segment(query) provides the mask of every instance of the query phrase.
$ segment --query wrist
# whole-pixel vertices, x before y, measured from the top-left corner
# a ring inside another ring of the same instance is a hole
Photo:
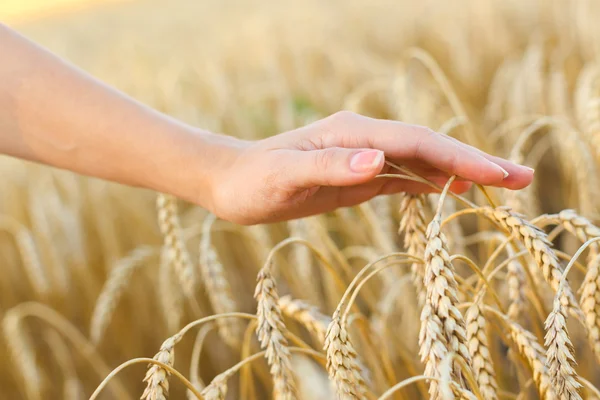
[[[155,190],[173,195],[186,201],[194,203],[214,213],[215,207],[213,196],[223,172],[233,164],[243,149],[248,146],[249,142],[234,137],[186,127],[184,132],[180,133],[180,140],[173,141],[175,145],[170,152],[165,151],[164,156],[165,162],[163,171],[156,176],[151,176],[152,182],[151,187]]]

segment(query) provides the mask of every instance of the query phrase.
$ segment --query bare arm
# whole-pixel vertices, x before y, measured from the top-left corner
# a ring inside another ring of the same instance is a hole
[[[454,173],[465,180],[454,183],[453,191],[467,191],[471,182],[517,189],[528,186],[534,176],[532,170],[490,155],[425,128],[394,121],[377,120],[346,112],[336,114],[307,126],[255,142],[249,142],[195,128],[156,111],[106,85],[0,23],[0,153],[9,155],[99,178],[169,193],[207,208],[222,218],[245,224],[275,221],[305,216],[359,203],[382,193],[430,191],[429,187],[409,181],[374,179],[384,168],[384,156],[440,183]]]
[[[100,178],[177,194],[188,198],[185,192],[178,193],[177,188],[197,188],[204,186],[209,166],[219,162],[212,147],[226,148],[217,144],[226,138],[193,128],[154,110],[106,85],[35,44],[5,26],[0,25],[0,147],[2,153]]]

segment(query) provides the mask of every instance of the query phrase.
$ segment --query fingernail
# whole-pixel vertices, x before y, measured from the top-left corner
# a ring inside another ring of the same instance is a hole
[[[533,173],[536,171],[534,169],[530,167],[525,166],[523,167]]]
[[[384,156],[383,152],[376,150],[368,150],[356,154],[351,158],[350,165],[350,169],[354,172],[367,172],[372,170],[379,166]]]
[[[509,173],[503,168],[499,165],[495,163],[490,161],[491,165],[492,164],[500,170],[503,174],[504,179],[506,179],[509,175]]]

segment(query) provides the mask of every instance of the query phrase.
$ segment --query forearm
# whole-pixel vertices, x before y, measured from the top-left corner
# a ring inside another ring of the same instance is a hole
[[[177,194],[186,198],[184,190],[177,191],[192,185],[201,191],[201,186],[209,181],[209,168],[220,161],[215,158],[222,149],[221,143],[230,139],[193,128],[154,110],[103,84],[82,71],[58,58],[0,24],[0,152],[6,154],[100,178]],[[201,203],[203,199],[187,199]]]

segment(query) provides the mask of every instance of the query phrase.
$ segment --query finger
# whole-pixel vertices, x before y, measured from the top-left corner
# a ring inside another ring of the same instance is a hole
[[[382,194],[392,194],[404,192],[411,194],[440,193],[440,190],[434,188],[428,185],[417,182],[410,182],[410,184],[397,182],[386,182],[381,191]],[[456,194],[461,194],[467,192],[472,187],[473,183],[469,181],[454,181],[450,186],[449,190]],[[445,186],[445,182],[436,182],[441,187]]]
[[[290,180],[290,185],[297,189],[311,188],[317,186],[347,186],[358,185],[372,180],[382,169],[384,165],[384,153],[378,150],[368,149],[349,149],[337,147],[332,147],[320,150],[290,152],[285,156],[287,168],[284,168],[286,177]]]
[[[486,153],[481,150],[469,145],[464,144],[467,146],[473,151],[477,152],[484,157],[500,166],[510,174],[503,182],[504,187],[515,190],[521,189],[529,185],[533,181],[534,175],[534,171],[532,168],[514,163],[508,160]],[[449,137],[448,138],[454,141],[458,141],[457,139]]]
[[[390,157],[421,161],[449,174],[458,176],[476,183],[487,185],[501,184],[508,175],[501,167],[474,151],[461,144],[446,140],[443,135],[422,127],[385,125],[381,125],[382,132],[372,136],[372,140],[374,148],[382,148]]]
[[[468,146],[458,141],[447,140],[445,136],[424,127],[406,124],[401,122],[374,119],[351,113],[340,113],[326,128],[328,133],[322,137],[324,147],[331,146],[371,148],[383,150],[386,156],[402,160],[419,160],[445,172],[451,175],[455,175],[479,184],[504,186],[505,170],[494,162]],[[518,179],[519,184],[526,183]]]
[[[392,194],[404,192],[412,194],[435,193],[439,193],[440,191],[428,185],[423,183],[392,178],[387,179],[379,179],[360,185],[348,187],[324,187],[320,189],[317,194],[302,206],[307,210],[318,213],[327,212],[335,209],[339,207],[347,207],[357,205],[369,200],[374,197],[383,194]],[[453,182],[450,187],[450,191],[457,194],[463,193],[469,190],[472,186],[472,182]],[[442,186],[448,181],[439,179],[436,184]]]
[[[411,172],[423,178],[430,180],[436,178],[441,178],[448,179],[450,175],[446,172],[438,169],[432,166],[419,161],[413,161],[415,160],[408,161],[393,159],[388,160],[395,165],[406,168]],[[402,171],[390,165],[386,164],[383,171],[386,171],[383,173],[390,173],[394,174],[403,173]],[[457,176],[456,180],[467,180]]]

